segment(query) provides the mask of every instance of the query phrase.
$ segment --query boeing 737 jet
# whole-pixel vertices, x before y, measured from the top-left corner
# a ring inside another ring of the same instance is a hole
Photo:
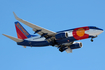
[[[91,38],[92,43],[93,42],[93,38],[95,38],[104,31],[103,30],[103,29],[93,26],[88,26],[82,27],[71,29],[66,30],[62,31],[56,32],[51,31],[38,26],[24,20],[18,17],[17,16],[15,13],[13,13],[16,19],[19,20],[16,22],[15,23],[15,24],[17,35],[18,38],[14,38],[14,37],[3,34],[5,36],[15,41],[16,42],[18,43],[16,44],[23,46],[25,48],[27,47],[25,46],[35,47],[39,47],[50,46],[54,46],[60,49],[58,50],[61,52],[66,51],[67,53],[71,53],[73,49],[77,49],[82,47],[82,43],[80,42],[73,42],[75,41],[84,39]],[[28,26],[32,28],[35,33],[34,34],[38,33],[40,36],[35,35],[31,35],[28,31],[27,33],[26,29],[18,22],[19,21],[23,23]]]

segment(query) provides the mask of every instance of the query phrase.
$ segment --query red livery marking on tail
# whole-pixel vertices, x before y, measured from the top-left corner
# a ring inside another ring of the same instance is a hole
[[[31,36],[25,29],[19,22],[15,22],[15,26],[17,34],[17,37],[20,39],[25,39],[31,37]]]
[[[21,39],[22,39],[20,35],[17,33],[18,38]]]
[[[18,38],[21,39],[26,39],[27,38],[17,26],[15,25],[17,33]]]

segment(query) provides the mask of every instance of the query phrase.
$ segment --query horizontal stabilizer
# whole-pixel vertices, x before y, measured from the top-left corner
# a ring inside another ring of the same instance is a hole
[[[16,42],[22,42],[24,40],[20,39],[10,36],[3,34],[5,36],[15,41]]]

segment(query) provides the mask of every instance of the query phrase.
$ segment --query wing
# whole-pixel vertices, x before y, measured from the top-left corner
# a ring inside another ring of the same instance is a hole
[[[34,33],[37,33],[42,36],[51,36],[57,34],[55,32],[48,30],[38,26],[26,21],[21,19],[22,18],[17,17],[17,16],[13,11],[13,13],[15,17],[15,19],[16,19],[21,22],[30,27],[34,29],[32,30],[36,32]]]

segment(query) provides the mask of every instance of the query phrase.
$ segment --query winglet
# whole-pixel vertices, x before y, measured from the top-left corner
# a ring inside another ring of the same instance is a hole
[[[16,12],[13,12],[15,19],[18,19],[18,16],[14,13]]]
[[[10,36],[3,34],[1,34],[15,41],[16,42],[22,42],[24,40],[20,39]]]

